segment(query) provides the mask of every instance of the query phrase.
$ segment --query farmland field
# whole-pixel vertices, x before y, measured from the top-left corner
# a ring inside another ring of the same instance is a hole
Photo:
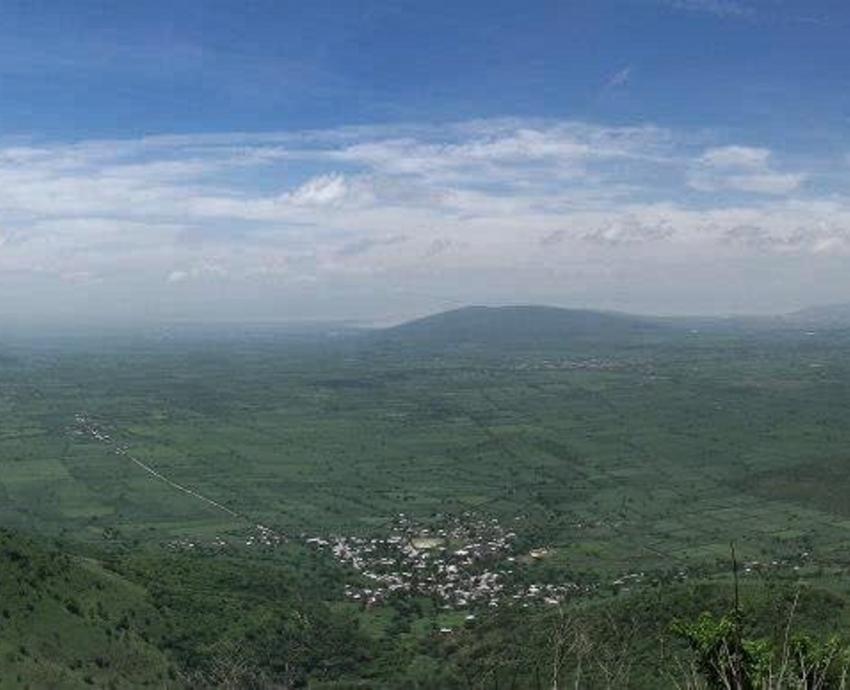
[[[735,539],[744,557],[758,559],[807,557],[825,564],[842,563],[848,558],[850,435],[850,341],[844,335],[676,333],[619,344],[590,342],[554,351],[455,350],[435,352],[391,346],[375,348],[326,340],[294,344],[272,338],[153,345],[130,341],[110,349],[46,349],[33,355],[9,353],[3,365],[0,432],[0,515],[4,523],[85,540],[101,540],[105,531],[146,543],[240,532],[245,523],[156,479],[82,431],[74,416],[83,413],[116,443],[173,481],[214,499],[242,516],[289,534],[378,533],[399,511],[420,519],[470,512],[510,522],[527,543],[547,546],[550,560],[572,570],[628,570],[714,563]]]

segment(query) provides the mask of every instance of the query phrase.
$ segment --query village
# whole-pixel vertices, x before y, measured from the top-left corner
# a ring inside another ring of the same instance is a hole
[[[430,598],[443,609],[472,611],[503,606],[558,605],[570,597],[592,594],[599,585],[560,584],[527,582],[520,569],[549,555],[549,549],[539,548],[520,553],[515,544],[516,534],[503,529],[496,519],[466,513],[461,516],[444,516],[437,526],[426,527],[403,514],[396,515],[386,537],[347,536],[310,536],[305,533],[289,538],[258,523],[249,535],[238,538],[217,536],[210,541],[183,538],[170,540],[166,545],[171,550],[208,550],[274,548],[289,540],[301,543],[318,554],[325,554],[350,571],[352,576],[343,591],[346,598],[370,608],[398,598],[421,597]],[[641,572],[625,575],[620,584],[635,583],[644,577]]]
[[[515,571],[525,563],[544,558],[548,555],[547,549],[540,548],[521,554],[515,546],[516,533],[504,529],[496,519],[465,513],[459,516],[444,516],[429,528],[400,512],[393,521],[388,536],[381,538],[350,537],[306,538],[305,543],[331,554],[338,562],[352,568],[363,584],[350,585],[345,588],[346,596],[367,606],[376,605],[394,596],[430,597],[446,609],[494,608],[507,604],[526,606],[533,602],[554,605],[589,588],[574,583],[554,584],[525,584]]]
[[[346,598],[369,609],[394,599],[424,597],[446,610],[468,611],[470,621],[475,619],[474,611],[509,606],[557,606],[568,599],[597,592],[604,586],[616,591],[626,591],[645,582],[644,572],[627,572],[608,582],[534,582],[529,566],[551,557],[551,548],[544,546],[520,548],[517,532],[506,528],[495,517],[466,512],[459,515],[438,515],[425,522],[401,512],[388,520],[380,535],[288,535],[256,521],[195,490],[177,483],[132,455],[84,415],[75,417],[79,430],[97,441],[111,446],[114,453],[130,461],[154,478],[191,497],[250,524],[249,531],[215,536],[211,539],[179,538],[168,541],[165,546],[172,550],[274,549],[292,540],[317,553],[326,555],[351,572],[351,578],[342,591]],[[756,575],[772,569],[792,567],[795,572],[810,561],[807,551],[794,560],[747,561],[742,564],[741,576]],[[687,571],[682,569],[673,578],[680,581],[688,579]],[[577,522],[576,528],[588,526]]]

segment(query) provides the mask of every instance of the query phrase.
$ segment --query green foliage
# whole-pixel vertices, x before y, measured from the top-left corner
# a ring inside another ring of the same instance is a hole
[[[828,690],[835,690],[846,687],[847,676],[850,671],[850,648],[844,640],[835,634],[820,642],[806,633],[797,633],[791,638],[789,649],[794,676],[800,680],[801,687]]]
[[[94,562],[73,557],[37,540],[26,538],[0,529],[0,600],[3,608],[0,617],[0,688],[41,687],[77,688],[92,685],[120,688],[169,687],[168,674],[171,665],[166,653],[147,641],[154,629],[142,621],[154,613],[145,596],[130,583],[111,574]],[[121,618],[128,618],[127,626],[119,628]]]
[[[781,645],[770,639],[746,637],[744,617],[739,611],[720,616],[704,613],[694,622],[677,621],[673,627],[674,632],[687,640],[696,657],[696,666],[709,689],[716,690],[838,690],[845,687],[850,665],[850,647],[839,637],[833,634],[823,642],[806,633],[795,633],[789,639],[790,621]]]
[[[674,624],[674,631],[686,639],[696,654],[698,669],[707,682],[710,688],[720,690],[731,688],[738,690],[751,690],[762,686],[769,674],[771,650],[769,643],[764,640],[746,640],[742,628],[741,615],[737,612],[717,617],[705,612],[695,622]]]

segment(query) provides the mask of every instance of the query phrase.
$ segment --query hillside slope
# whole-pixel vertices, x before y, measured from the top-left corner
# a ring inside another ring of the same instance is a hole
[[[494,307],[470,306],[429,316],[380,331],[380,337],[391,342],[437,346],[460,345],[476,345],[496,347],[545,346],[562,345],[579,340],[612,340],[655,333],[668,328],[661,321],[624,314],[541,306],[516,306]]]
[[[211,552],[196,554],[154,550],[130,553],[119,550],[101,561],[66,552],[74,545],[53,545],[0,528],[0,689],[83,688],[241,688],[304,687],[309,683],[331,682],[356,672],[368,653],[368,643],[352,615],[334,610],[316,597],[336,586],[337,572],[309,565],[309,576],[297,568],[305,565],[303,551],[288,549],[277,563],[253,561]]]
[[[145,628],[155,628],[156,614],[143,591],[92,561],[73,557],[21,536],[0,529],[0,688],[80,688],[92,686],[122,688],[149,687],[172,687],[171,671],[164,655],[145,639],[148,635]]]
[[[850,303],[843,304],[821,305],[805,308],[791,313],[783,317],[784,321],[811,327],[840,328],[850,327]]]

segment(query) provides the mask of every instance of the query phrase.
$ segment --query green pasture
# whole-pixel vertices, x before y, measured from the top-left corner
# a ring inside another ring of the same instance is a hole
[[[647,342],[607,343],[539,352],[430,352],[399,347],[373,350],[351,346],[305,348],[253,341],[86,352],[58,352],[42,359],[5,361],[0,375],[0,518],[4,523],[86,539],[100,539],[106,529],[146,543],[237,533],[247,525],[161,482],[78,430],[73,415],[83,412],[135,456],[174,481],[210,497],[252,520],[292,533],[377,532],[399,511],[419,518],[470,511],[512,522],[523,539],[555,546],[578,567],[622,569],[714,562],[734,539],[752,556],[787,555],[801,549],[834,563],[850,556],[847,492],[850,488],[850,341],[839,337],[771,339],[674,334]],[[582,368],[581,361],[605,360],[607,368]],[[587,556],[586,543],[601,545]]]

